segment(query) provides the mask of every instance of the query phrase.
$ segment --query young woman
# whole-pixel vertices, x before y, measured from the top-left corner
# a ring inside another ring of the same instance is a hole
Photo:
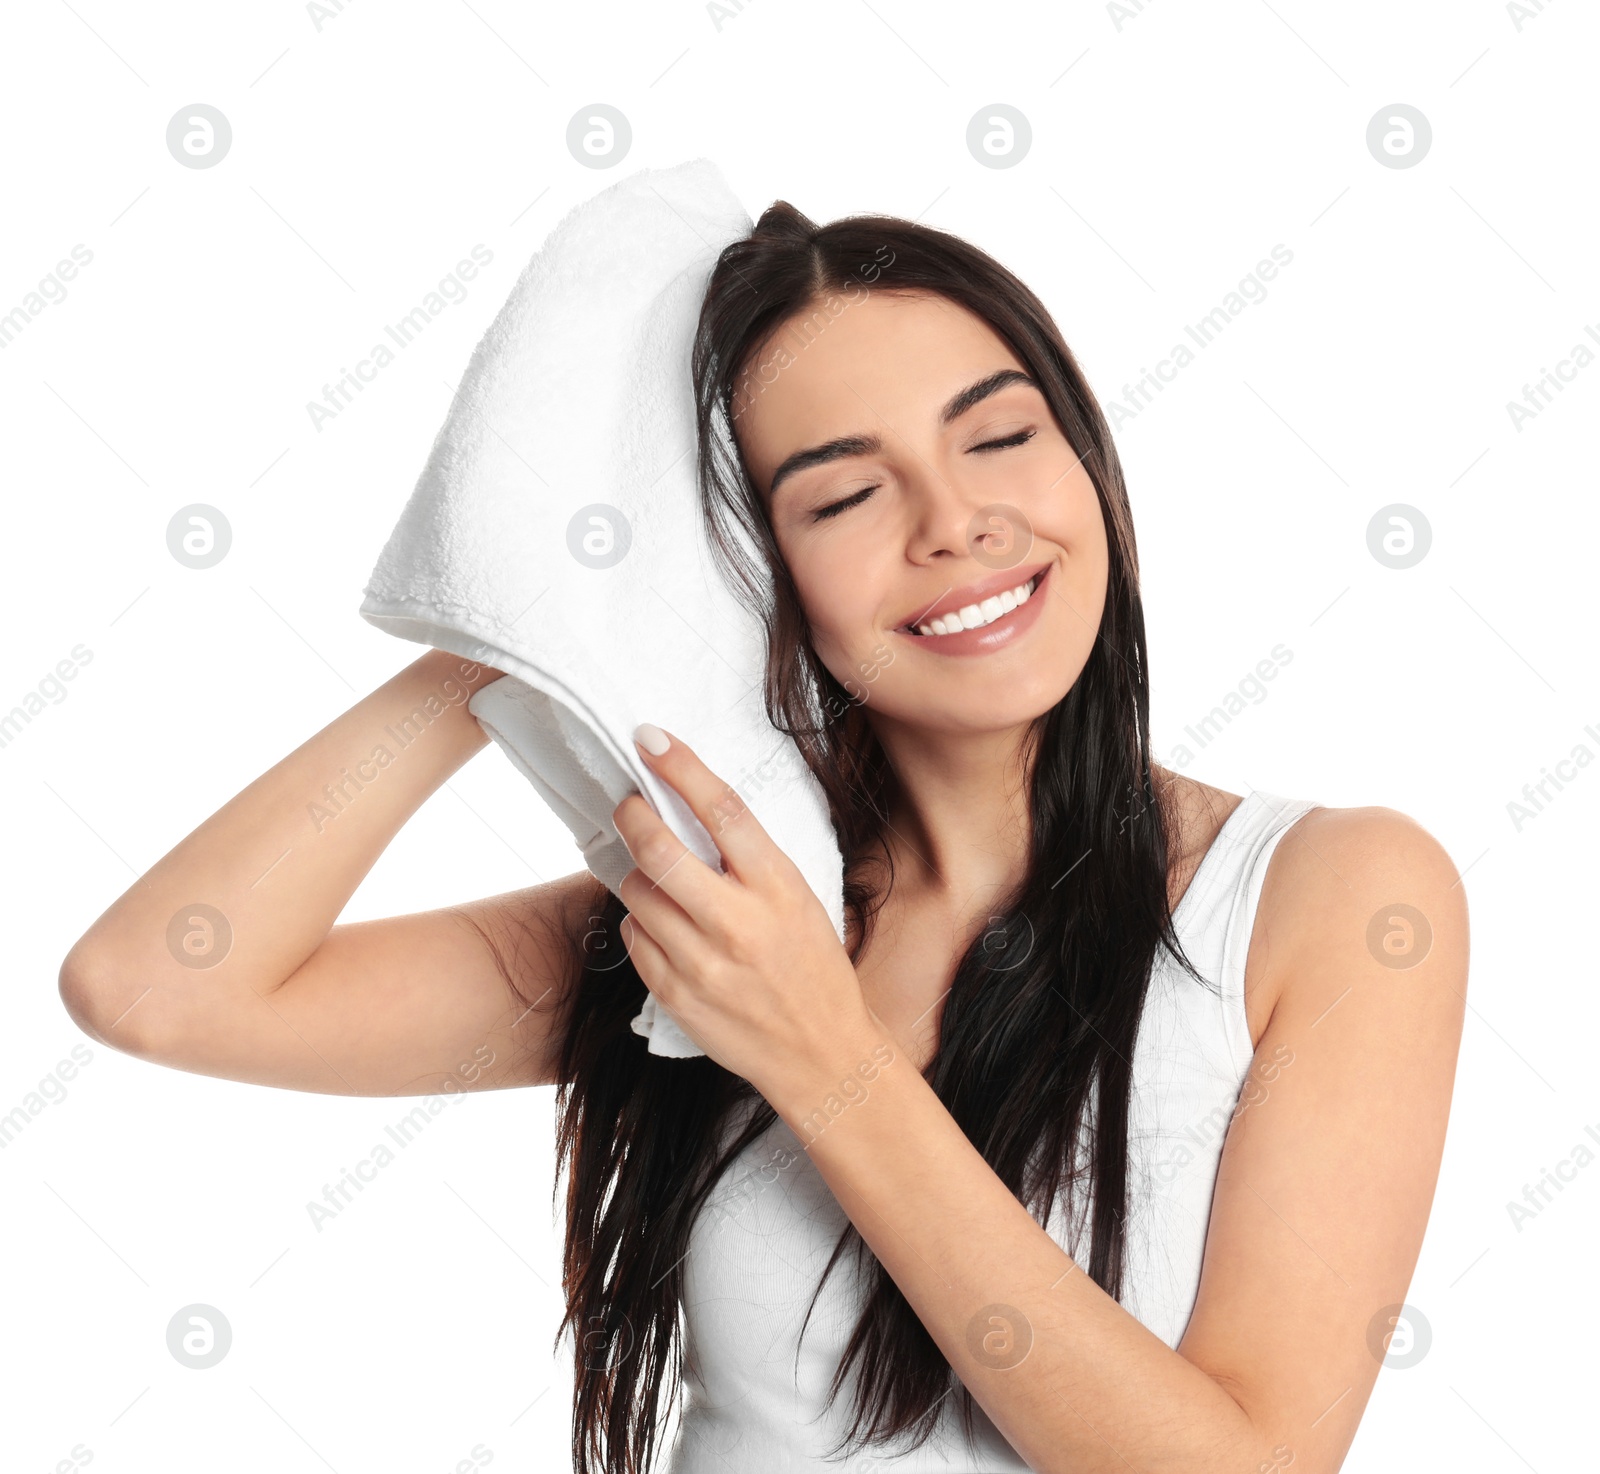
[[[854,217],[819,228],[781,201],[720,258],[706,294],[693,360],[706,531],[769,634],[767,708],[825,787],[846,862],[846,944],[796,870],[685,735],[641,728],[641,750],[717,838],[722,871],[701,864],[636,794],[613,816],[638,866],[614,898],[587,875],[419,915],[335,926],[348,897],[407,816],[487,740],[463,704],[494,672],[430,651],[245,789],[150,870],[76,945],[62,970],[72,1016],[108,1044],[178,1068],[311,1090],[374,1095],[556,1083],[567,1194],[566,1322],[582,1343],[572,1427],[578,1470],[648,1468],[682,1372],[689,1383],[672,1474],[732,1469],[1304,1471],[1339,1469],[1402,1314],[1437,1181],[1464,1010],[1468,924],[1460,880],[1442,847],[1403,814],[1218,790],[1150,762],[1146,652],[1130,506],[1106,421],[1045,307],[1010,272],[960,239],[893,217]],[[429,697],[441,715],[313,841],[305,808],[336,772]],[[231,928],[225,959],[204,972],[182,965],[167,938],[200,896]],[[628,1026],[649,989],[707,1053],[689,1061],[651,1056]]]

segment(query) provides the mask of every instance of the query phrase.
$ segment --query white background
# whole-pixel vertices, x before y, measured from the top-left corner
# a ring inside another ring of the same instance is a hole
[[[691,2],[530,9],[497,0],[351,4],[318,25],[301,5],[44,3],[7,15],[0,314],[11,311],[79,243],[94,259],[0,351],[6,538],[0,712],[22,701],[80,643],[93,660],[0,754],[8,955],[0,1108],[27,1116],[0,1151],[5,1207],[4,1468],[47,1471],[82,1443],[105,1470],[448,1471],[482,1444],[510,1468],[566,1468],[571,1352],[553,1356],[559,1238],[551,1207],[552,1089],[479,1094],[455,1103],[320,1234],[305,1206],[418,1103],[264,1089],[151,1066],[95,1045],[60,1099],[29,1115],[28,1097],[83,1038],[60,1006],[55,975],[69,945],[141,873],[237,791],[419,653],[357,617],[362,586],[423,462],[468,355],[529,256],[567,210],[633,168],[714,157],[753,215],[782,196],[820,222],[857,210],[903,214],[967,236],[1042,295],[1107,407],[1281,242],[1294,262],[1118,436],[1136,516],[1154,672],[1154,742],[1163,757],[1280,642],[1294,659],[1184,771],[1219,786],[1404,810],[1440,838],[1466,876],[1474,936],[1468,1012],[1443,1173],[1409,1300],[1434,1338],[1417,1366],[1382,1373],[1346,1469],[1566,1470],[1592,1461],[1597,1164],[1519,1231],[1506,1206],[1600,1127],[1591,918],[1600,769],[1588,766],[1519,830],[1507,805],[1578,745],[1600,754],[1592,617],[1597,364],[1519,430],[1506,406],[1600,325],[1596,239],[1593,9],[1569,0],[1517,21],[1502,3],[1153,3],[1117,22],[1103,5],[751,4],[719,21]],[[366,879],[342,919],[390,915],[502,891],[580,868],[568,833],[492,746],[427,802]],[[334,420],[316,429],[305,407],[479,243],[494,263]],[[192,501],[221,507],[234,529],[230,556],[201,573],[168,555],[166,523]],[[225,1312],[234,1347],[211,1371],[185,1369],[165,1349],[167,1321],[194,1301]],[[200,101],[227,115],[234,141],[215,168],[181,168],[164,143],[169,118]],[[586,168],[566,148],[568,120],[597,101],[629,117],[632,149],[613,169]],[[1426,115],[1434,141],[1415,168],[1384,168],[1367,149],[1368,120],[1397,101]],[[1013,168],[985,168],[966,148],[968,120],[998,102],[1028,117],[1032,148]],[[1419,508],[1433,531],[1426,558],[1397,571],[1368,552],[1368,521],[1391,502]]]

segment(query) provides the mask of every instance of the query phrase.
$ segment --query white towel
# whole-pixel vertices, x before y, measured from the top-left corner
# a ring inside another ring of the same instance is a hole
[[[676,733],[733,788],[823,901],[843,942],[842,861],[823,791],[793,741],[770,724],[762,700],[765,636],[725,583],[703,528],[697,486],[690,348],[701,301],[720,249],[750,232],[751,219],[710,159],[634,172],[570,211],[531,259],[475,351],[418,482],[365,588],[360,614],[380,629],[508,672],[475,692],[468,709],[569,828],[589,870],[614,893],[634,863],[610,816],[629,792],[639,791],[699,860],[720,869],[716,845],[676,791],[655,777],[633,745],[632,731],[646,720]],[[654,1054],[681,1057],[703,1054],[650,995],[632,1024]]]

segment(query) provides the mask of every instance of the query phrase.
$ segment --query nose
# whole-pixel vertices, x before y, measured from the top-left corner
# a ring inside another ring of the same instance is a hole
[[[971,556],[976,549],[986,561],[1027,543],[1031,536],[1018,509],[992,500],[992,489],[984,489],[975,478],[963,479],[960,470],[948,471],[923,463],[907,481],[910,526],[907,535],[907,556],[916,563],[937,558]]]
[[[978,508],[974,494],[961,486],[960,481],[942,468],[923,461],[906,481],[909,512],[908,552],[915,562],[943,555],[965,555],[969,548],[969,527]]]

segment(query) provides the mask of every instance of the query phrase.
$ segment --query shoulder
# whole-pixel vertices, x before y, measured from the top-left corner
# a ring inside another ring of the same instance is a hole
[[[1434,1006],[1448,1012],[1464,1001],[1468,923],[1464,882],[1445,847],[1424,827],[1408,815],[1387,807],[1314,808],[1290,826],[1275,850],[1263,883],[1256,925],[1280,998],[1289,986],[1312,995],[1309,1001],[1328,1005],[1357,978],[1379,978],[1414,973],[1423,986],[1417,991],[1438,993]]]
[[[1459,873],[1444,846],[1414,818],[1391,808],[1373,806],[1353,808],[1313,808],[1291,825],[1275,851],[1260,904],[1305,928],[1318,920],[1343,926],[1353,912],[1371,906],[1425,902],[1445,920],[1447,912],[1465,914],[1465,896]]]

